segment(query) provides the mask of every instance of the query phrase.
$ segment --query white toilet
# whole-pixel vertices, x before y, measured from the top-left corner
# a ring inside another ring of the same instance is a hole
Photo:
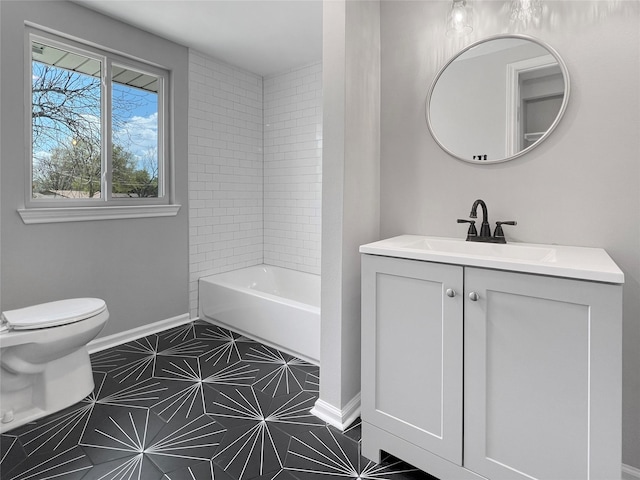
[[[99,334],[108,320],[109,315],[105,302],[96,298],[79,298],[59,301],[3,312],[0,319],[0,434],[4,432],[77,403],[92,392],[94,385],[87,344]]]

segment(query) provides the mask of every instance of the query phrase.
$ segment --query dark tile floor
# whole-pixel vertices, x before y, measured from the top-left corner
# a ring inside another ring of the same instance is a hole
[[[385,479],[392,480],[433,478],[391,457],[381,466],[360,456],[360,430],[358,422],[343,433],[308,413],[318,396],[319,368],[296,358],[206,322],[197,321],[97,353],[92,356],[95,384],[95,391],[83,401],[63,411],[13,430],[0,437],[0,475],[3,480],[42,480],[46,479],[83,480],[244,480]]]

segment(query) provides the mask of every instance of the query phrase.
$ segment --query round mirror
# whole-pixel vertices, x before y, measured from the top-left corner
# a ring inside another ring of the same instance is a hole
[[[470,45],[449,61],[438,73],[428,93],[426,107],[427,124],[436,142],[449,154],[459,159],[473,163],[495,163],[513,159],[529,151],[548,137],[560,120],[566,108],[569,96],[569,78],[566,66],[557,53],[552,48],[533,38],[521,35],[499,35]]]

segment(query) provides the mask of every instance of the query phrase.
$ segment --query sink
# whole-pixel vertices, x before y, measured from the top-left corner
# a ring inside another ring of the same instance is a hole
[[[467,266],[471,266],[587,280],[620,284],[624,282],[624,274],[602,248],[554,245],[513,242],[505,244],[470,242],[457,238],[411,235],[401,235],[360,246],[360,253]]]
[[[540,247],[528,245],[516,244],[501,244],[470,242],[458,239],[428,237],[413,241],[408,241],[404,248],[410,249],[427,250],[434,252],[452,253],[456,254],[507,259],[538,262],[554,262],[556,259],[556,249],[551,247]]]

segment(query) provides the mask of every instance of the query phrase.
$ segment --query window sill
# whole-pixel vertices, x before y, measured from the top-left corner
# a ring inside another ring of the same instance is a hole
[[[35,224],[69,222],[83,221],[106,220],[138,218],[167,217],[176,216],[181,206],[177,204],[170,205],[149,205],[127,206],[73,207],[33,208],[18,209],[18,212],[25,224]]]

